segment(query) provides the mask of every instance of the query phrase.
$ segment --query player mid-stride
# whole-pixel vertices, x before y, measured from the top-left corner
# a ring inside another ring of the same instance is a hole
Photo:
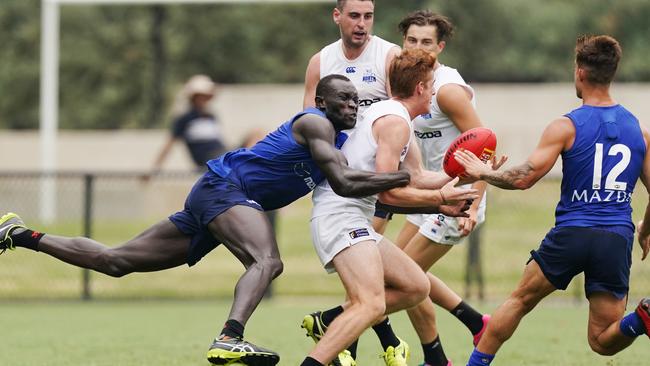
[[[589,302],[588,343],[593,351],[602,355],[614,355],[629,346],[639,335],[650,334],[650,299],[642,299],[635,311],[625,315],[629,286],[629,279],[635,230],[631,217],[632,209],[630,203],[636,181],[640,178],[650,192],[650,134],[633,115],[610,96],[609,89],[621,56],[621,48],[616,40],[608,36],[583,36],[577,39],[574,77],[577,96],[583,101],[583,105],[549,124],[544,132],[536,149],[524,164],[503,171],[491,169],[472,154],[465,151],[455,152],[456,159],[466,167],[466,174],[505,189],[525,189],[530,187],[547,173],[561,154],[563,174],[560,200],[557,206],[555,227],[550,230],[537,250],[533,250],[518,287],[502,305],[494,312],[485,332],[469,359],[469,366],[489,366],[502,344],[510,338],[524,316],[545,297],[558,289],[565,289],[575,275],[584,272],[586,296]],[[639,226],[638,240],[642,250],[642,260],[646,258],[650,249],[650,203],[646,209],[643,222]]]

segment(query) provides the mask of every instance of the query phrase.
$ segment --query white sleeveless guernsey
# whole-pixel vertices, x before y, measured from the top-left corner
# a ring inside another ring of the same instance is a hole
[[[461,132],[454,123],[439,107],[436,96],[440,88],[448,84],[458,84],[471,93],[471,104],[475,107],[475,92],[464,80],[456,69],[441,65],[434,71],[434,94],[430,107],[430,112],[416,117],[413,122],[416,140],[421,150],[423,165],[427,170],[436,171],[442,171],[442,161],[448,147]],[[423,235],[436,243],[453,245],[460,243],[462,238],[458,229],[458,219],[450,217],[441,219],[444,215],[434,214],[430,215],[422,214],[412,214],[407,216],[408,221],[420,227],[419,232]],[[485,220],[486,194],[484,194],[479,204],[477,212],[477,223],[481,224]],[[465,185],[468,189],[472,185]]]
[[[436,171],[441,171],[443,157],[448,147],[461,133],[455,125],[444,112],[442,112],[437,102],[436,95],[433,96],[430,108],[430,112],[416,117],[413,121],[416,139],[421,151],[424,165],[427,170]],[[463,79],[457,70],[443,65],[441,65],[434,72],[434,83],[433,87],[436,94],[441,87],[448,84],[456,84],[461,86],[468,90],[471,94],[471,103],[475,107],[474,91]]]
[[[351,135],[341,149],[347,160],[350,168],[357,170],[362,170],[374,172],[376,168],[375,164],[377,144],[372,132],[372,126],[377,119],[389,115],[395,115],[401,118],[411,131],[409,139],[401,152],[400,161],[403,161],[407,153],[413,134],[412,124],[409,113],[403,104],[394,100],[387,100],[372,104],[361,117]],[[360,214],[370,219],[374,212],[377,195],[360,198],[341,197],[334,192],[326,180],[316,187],[312,196],[313,204],[312,218],[324,215],[337,214],[344,212]]]
[[[320,52],[320,78],[332,74],[338,74],[346,76],[350,79],[357,89],[359,98],[359,104],[358,117],[372,104],[379,101],[389,99],[386,90],[387,79],[386,70],[386,59],[390,49],[398,46],[373,35],[360,56],[353,60],[347,59],[343,52],[342,40],[339,40],[323,48]]]

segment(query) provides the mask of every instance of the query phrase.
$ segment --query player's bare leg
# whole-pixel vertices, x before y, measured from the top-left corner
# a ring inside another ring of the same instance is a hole
[[[463,302],[461,298],[442,281],[431,273],[427,272],[438,260],[448,253],[452,246],[435,243],[418,232],[415,233],[403,250],[408,256],[414,260],[427,275],[430,284],[429,299],[422,302],[416,306],[407,310],[409,318],[420,340],[423,349],[425,364],[434,365],[446,365],[450,362],[445,354],[437,328],[434,303],[446,309],[459,318],[469,329],[474,337],[481,336],[481,332],[484,328],[483,321],[484,316]],[[463,315],[452,312],[459,307],[463,309]],[[413,228],[419,229],[419,227],[410,223]]]
[[[208,352],[208,360],[214,364],[227,364],[234,360],[239,360],[246,365],[259,366],[273,366],[279,361],[279,355],[274,352],[252,344],[243,340],[244,327],[255,309],[259,304],[272,280],[281,274],[283,267],[272,227],[267,217],[263,212],[247,206],[234,206],[215,218],[208,226],[209,230],[243,264],[246,270],[237,283],[235,290],[233,303],[227,322],[221,334],[213,343]]]
[[[404,249],[411,240],[419,231],[419,226],[416,225],[408,221],[405,221],[404,225],[398,234],[395,244],[401,249]]]
[[[43,236],[39,243],[38,250],[65,262],[76,266],[91,269],[115,277],[121,277],[133,272],[146,272],[163,270],[185,264],[190,241],[190,237],[180,232],[170,220],[163,220],[122,245],[115,247],[108,247],[94,240],[83,237],[65,237],[47,234]]]
[[[537,263],[533,259],[526,267],[522,278],[517,288],[501,306],[494,312],[485,332],[476,349],[485,354],[493,355],[498,351],[502,344],[510,338],[516,329],[522,318],[528,313],[545,297],[557,289],[546,279]]]
[[[344,311],[330,323],[325,333],[308,356],[325,365],[335,358],[339,353],[357,339],[362,332],[377,321],[384,315],[386,308],[384,284],[384,276],[380,253],[374,241],[364,241],[347,248],[337,254],[333,259],[333,263],[344,287],[348,298]],[[363,267],[358,265],[364,263]]]
[[[603,292],[597,292],[589,295],[589,312],[588,335],[588,342],[592,350],[601,355],[610,356],[615,354],[631,345],[635,339],[622,334],[620,330],[620,322],[624,315],[627,298],[623,299],[618,299],[611,294]]]
[[[235,297],[229,318],[238,320],[244,325],[262,299],[271,281],[282,273],[283,267],[273,229],[264,212],[255,209],[247,206],[234,206],[215,218],[208,226],[213,235],[219,239],[237,258],[244,266],[246,270],[237,283],[235,290]]]

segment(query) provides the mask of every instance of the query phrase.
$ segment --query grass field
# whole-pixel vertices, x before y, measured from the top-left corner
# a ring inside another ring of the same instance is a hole
[[[2,338],[0,345],[0,365],[23,366],[133,366],[163,365],[167,366],[208,365],[204,357],[208,345],[228,313],[229,303],[220,301],[105,301],[86,303],[74,302],[26,303],[21,302],[0,304],[0,319]],[[524,321],[515,336],[503,348],[493,365],[578,366],[648,365],[650,357],[649,340],[642,336],[629,348],[615,357],[602,357],[591,352],[586,342],[586,307],[550,302],[544,303]],[[336,304],[336,298],[284,298],[263,302],[249,323],[246,334],[249,339],[278,351],[282,357],[279,365],[298,365],[313,346],[311,339],[307,338],[299,327],[303,314],[319,308]],[[461,324],[445,312],[439,312],[438,318],[441,337],[447,354],[457,366],[464,365],[472,348],[469,334]],[[411,365],[420,364],[422,354],[416,336],[404,314],[396,314],[391,317],[396,330],[412,347]],[[358,364],[362,366],[378,366],[384,363],[378,358],[379,343],[371,331],[364,334],[360,340]],[[482,310],[489,312],[495,305],[480,305]]]
[[[0,366],[49,365],[207,365],[204,355],[210,340],[221,327],[227,315],[233,287],[244,268],[224,249],[219,247],[193,268],[184,267],[157,273],[135,274],[119,279],[93,273],[92,289],[96,302],[79,302],[81,271],[44,255],[22,250],[5,253],[0,261]],[[298,326],[304,313],[335,305],[343,295],[337,276],[325,274],[312,248],[308,224],[311,202],[305,198],[281,211],[278,227],[278,240],[285,267],[284,274],[274,282],[275,298],[262,304],[247,326],[247,337],[282,353],[281,365],[297,365],[313,346]],[[543,181],[530,190],[521,193],[490,189],[486,224],[483,233],[482,250],[487,302],[475,304],[483,311],[491,312],[516,285],[529,255],[553,223],[553,212],[559,189],[558,181]],[[650,347],[646,338],[639,339],[632,347],[616,357],[600,357],[590,351],[586,341],[586,305],[579,276],[567,291],[553,294],[530,316],[500,354],[494,365],[650,365]],[[105,217],[133,214],[131,207],[117,202],[128,202],[134,185],[119,190],[112,188],[107,197],[98,191],[94,210],[100,219],[93,224],[93,237],[110,245],[117,245],[165,216],[163,211],[158,217],[123,220]],[[444,312],[439,312],[440,330],[447,354],[457,365],[464,365],[471,350],[471,341],[466,329]],[[431,271],[463,294],[466,245],[460,245],[443,258]],[[650,263],[639,261],[640,250],[634,245],[630,303],[635,304],[640,297],[650,295]],[[79,220],[72,211],[67,217],[51,226],[39,224],[35,217],[23,216],[31,226],[43,232],[74,236],[80,233]],[[360,342],[360,366],[381,365],[378,343],[373,335],[367,333]],[[403,313],[392,317],[396,330],[413,346],[412,366],[422,361],[417,339]],[[12,194],[0,194],[0,206],[22,213],[18,189]],[[634,220],[640,219],[646,200],[641,193],[634,200]],[[404,218],[399,216],[389,227],[387,237],[395,238]]]

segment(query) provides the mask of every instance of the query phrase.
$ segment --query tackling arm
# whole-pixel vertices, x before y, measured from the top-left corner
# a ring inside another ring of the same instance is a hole
[[[386,173],[376,173],[365,171],[355,170],[349,167],[343,154],[334,147],[335,131],[331,123],[327,119],[311,114],[307,114],[298,119],[293,125],[294,135],[299,143],[308,147],[314,161],[325,175],[335,193],[345,197],[362,197],[372,195],[393,188],[407,185],[410,179],[409,173],[403,170]]]
[[[460,149],[455,152],[455,158],[466,168],[466,174],[476,179],[484,180],[488,183],[503,189],[518,189],[522,190],[530,188],[552,168],[561,152],[569,148],[574,142],[575,130],[569,118],[564,117],[551,122],[545,130],[537,147],[529,157],[525,163],[503,171],[494,170],[485,164],[472,153]]]

